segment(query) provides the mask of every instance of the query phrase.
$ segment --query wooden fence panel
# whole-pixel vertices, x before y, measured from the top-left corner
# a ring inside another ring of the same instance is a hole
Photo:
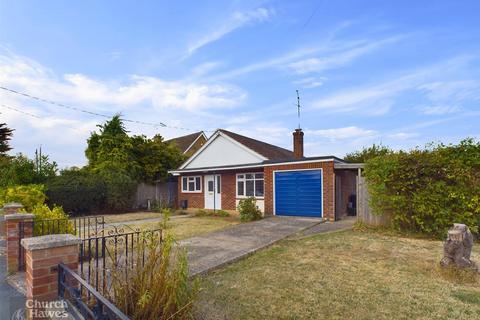
[[[391,218],[388,214],[381,215],[377,215],[373,214],[372,210],[369,204],[370,199],[370,195],[368,191],[368,187],[365,178],[360,174],[358,175],[357,194],[357,220],[366,224],[376,226],[389,226],[391,222]]]

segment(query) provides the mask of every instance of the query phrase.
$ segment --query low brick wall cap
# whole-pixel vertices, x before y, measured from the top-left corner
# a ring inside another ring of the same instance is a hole
[[[13,202],[9,202],[11,203],[5,203],[3,207],[3,209],[15,208],[19,208],[17,209],[23,208],[23,205],[19,203]]]
[[[48,235],[36,237],[29,238],[25,238],[21,240],[21,244],[25,249],[30,250],[37,250],[76,245],[80,244],[82,241],[81,239],[73,235],[69,234],[58,234],[54,235]]]
[[[4,220],[19,220],[32,219],[36,216],[34,214],[26,213],[16,213],[14,214],[8,214],[4,216]]]

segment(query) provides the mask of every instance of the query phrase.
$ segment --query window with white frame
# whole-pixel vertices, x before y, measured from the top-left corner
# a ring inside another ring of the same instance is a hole
[[[237,197],[264,197],[264,173],[246,173],[244,174],[237,174]]]
[[[201,176],[184,176],[186,177],[182,177],[182,192],[201,192]]]

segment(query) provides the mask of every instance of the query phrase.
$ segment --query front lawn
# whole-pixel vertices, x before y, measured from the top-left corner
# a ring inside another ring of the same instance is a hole
[[[204,319],[475,319],[480,317],[480,277],[469,272],[458,275],[438,267],[442,254],[442,242],[420,239],[411,239],[369,231],[350,231],[316,235],[302,240],[285,240],[246,259],[207,275],[201,281],[202,288],[196,307],[199,318]],[[479,244],[474,247],[473,259],[480,263]]]
[[[134,212],[130,213],[110,214],[104,215],[105,224],[106,223],[116,223],[132,221],[148,219],[157,218],[162,218],[162,214],[157,212]]]
[[[240,223],[238,216],[223,217],[201,216],[189,216],[187,217],[173,217],[167,224],[167,232],[172,233],[176,240],[180,240],[204,234],[218,230]],[[129,225],[133,228],[139,228],[144,230],[161,228],[161,222],[153,222],[155,223],[133,224]]]

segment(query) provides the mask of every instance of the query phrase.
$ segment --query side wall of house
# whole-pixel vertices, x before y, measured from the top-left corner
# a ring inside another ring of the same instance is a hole
[[[327,162],[302,163],[296,164],[287,164],[275,166],[269,166],[264,168],[265,190],[265,214],[273,214],[273,201],[274,197],[273,182],[273,177],[274,171],[283,170],[290,170],[313,169],[319,168],[323,169],[323,179],[322,183],[323,187],[323,217],[331,220],[335,220],[335,199],[334,201],[335,193],[335,184],[334,163],[332,160]]]

